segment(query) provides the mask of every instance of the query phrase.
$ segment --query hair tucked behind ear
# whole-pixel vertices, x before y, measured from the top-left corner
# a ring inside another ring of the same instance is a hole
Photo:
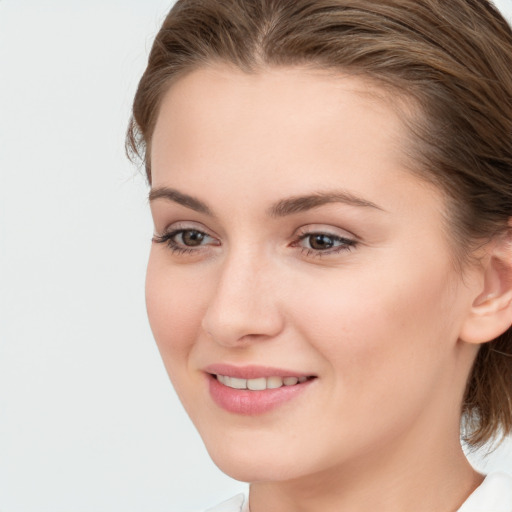
[[[172,82],[191,70],[220,61],[231,64],[249,73],[271,66],[305,65],[357,74],[373,81],[398,97],[410,100],[415,107],[406,119],[412,138],[404,143],[413,164],[412,170],[444,189],[450,206],[450,227],[459,262],[472,252],[473,244],[503,233],[512,214],[512,30],[492,3],[482,0],[179,0],[166,18],[152,48],[147,68],[137,90],[127,140],[127,153],[144,161],[149,182],[151,178],[151,140],[162,97]],[[481,347],[469,380],[462,411],[469,427],[466,441],[475,446],[482,444],[495,435],[512,433],[512,333],[510,329],[497,339]]]

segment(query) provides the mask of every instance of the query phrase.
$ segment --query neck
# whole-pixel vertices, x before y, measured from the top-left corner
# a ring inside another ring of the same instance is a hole
[[[377,510],[381,512],[430,512],[434,510],[441,512],[455,512],[482,481],[483,477],[470,466],[461,448],[458,433],[443,443],[429,430],[419,443],[416,436],[391,443],[379,451],[374,451],[352,463],[348,462],[320,473],[289,481],[252,483],[250,490],[250,512],[311,512],[321,510],[325,512],[373,512]]]

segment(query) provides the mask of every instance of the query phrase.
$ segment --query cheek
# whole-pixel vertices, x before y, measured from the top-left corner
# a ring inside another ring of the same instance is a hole
[[[295,316],[302,334],[324,357],[341,386],[356,386],[362,391],[367,389],[374,397],[379,389],[389,388],[390,383],[407,382],[418,382],[422,374],[427,378],[432,378],[449,356],[449,352],[457,338],[457,322],[454,287],[449,284],[453,279],[453,272],[444,261],[431,265],[429,271],[410,263],[397,271],[395,265],[380,264],[378,268],[365,268],[364,272],[352,270],[340,274],[323,287],[304,285],[303,289],[308,290],[308,296],[296,297],[294,309],[301,314]],[[406,262],[415,260],[407,257]]]
[[[184,369],[187,357],[196,339],[201,326],[203,292],[205,287],[205,283],[201,276],[194,277],[189,274],[185,277],[178,266],[172,265],[166,262],[166,258],[159,254],[161,247],[152,248],[148,264],[146,279],[146,304],[149,322],[156,342],[169,374],[173,378],[174,373]]]
[[[453,276],[440,265],[435,273],[418,271],[414,268],[402,268],[403,272],[397,273],[383,266],[352,278],[349,271],[338,279],[330,279],[329,293],[310,287],[307,296],[297,297],[294,304],[296,324],[300,330],[300,337],[308,340],[324,361],[324,382],[328,391],[319,405],[325,420],[319,426],[321,436],[338,440],[338,448],[345,450],[344,440],[351,438],[353,447],[369,446],[387,439],[393,439],[412,425],[428,411],[435,410],[434,404],[446,399],[446,389],[456,389],[459,384],[454,382],[452,351],[456,336],[455,321],[451,316],[454,294],[448,283]]]

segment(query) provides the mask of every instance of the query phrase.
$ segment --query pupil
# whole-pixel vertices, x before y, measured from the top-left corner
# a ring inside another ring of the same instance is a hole
[[[204,238],[204,234],[200,232],[196,231],[185,231],[182,235],[182,239],[184,244],[188,246],[196,246],[200,245]]]
[[[310,238],[310,246],[314,249],[323,250],[331,248],[334,244],[332,238],[328,237],[329,236],[318,234],[320,235],[312,235]]]

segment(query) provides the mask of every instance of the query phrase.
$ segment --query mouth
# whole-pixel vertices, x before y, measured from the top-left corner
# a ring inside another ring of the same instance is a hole
[[[286,370],[281,370],[274,368],[256,366],[240,367],[224,364],[207,367],[205,372],[209,382],[209,393],[214,402],[220,407],[228,412],[240,415],[248,415],[253,416],[269,412],[288,402],[293,401],[309,389],[312,383],[317,380],[317,376]]]
[[[254,378],[247,379],[218,374],[213,374],[212,376],[217,379],[218,382],[227,387],[238,390],[263,391],[269,389],[277,389],[286,386],[295,386],[304,383],[308,380],[316,378],[312,376],[289,376],[285,377],[277,376]]]

